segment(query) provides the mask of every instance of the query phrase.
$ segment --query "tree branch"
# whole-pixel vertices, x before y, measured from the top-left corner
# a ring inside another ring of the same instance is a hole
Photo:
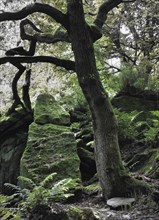
[[[24,29],[25,25],[31,24],[30,25],[34,28],[32,29],[39,31],[37,32],[42,32],[38,30],[36,27],[30,20],[26,19],[24,20],[22,20],[20,24],[20,33],[21,39],[26,40],[32,41],[36,41],[44,43],[49,43],[47,44],[54,43],[61,41],[66,42],[70,42],[69,39],[67,32],[61,31],[60,32],[59,28],[57,29],[53,35],[49,34],[39,34],[37,33],[33,35],[30,35],[25,32],[25,27]]]
[[[18,80],[19,80],[21,76],[24,72],[26,68],[22,65],[18,63],[12,63],[12,65],[13,65],[19,69],[17,73],[15,75],[12,82],[12,86],[13,98],[13,103],[9,109],[7,113],[7,115],[9,115],[14,112],[16,107],[20,104],[21,105],[23,109],[25,109],[24,105],[21,100],[18,93],[17,86]]]
[[[109,63],[105,61],[104,63],[110,67],[108,68],[112,68],[117,70],[117,72],[120,72],[122,70],[119,68],[114,66],[109,64]]]
[[[0,14],[0,22],[10,20],[20,20],[25,18],[29,15],[34,13],[37,12],[43,13],[51,17],[57,22],[61,24],[61,25],[67,29],[68,29],[68,22],[67,15],[63,13],[54,7],[46,4],[34,3],[35,4],[31,4],[25,7],[21,10],[17,12],[5,12]]]
[[[32,37],[38,41],[39,42],[50,44],[52,43],[56,43],[60,41],[61,42],[70,42],[68,35],[66,32],[61,32],[63,31],[53,34],[55,35],[43,34],[36,34],[32,36]],[[28,38],[27,36],[26,40]],[[31,39],[31,36],[30,37]]]
[[[13,48],[5,52],[7,53],[4,53],[8,56],[22,55],[27,56],[33,56],[35,52],[36,46],[36,42],[35,40],[31,40],[29,49],[28,51],[23,48],[24,47],[19,47]]]
[[[57,66],[65,68],[66,70],[70,70],[75,71],[75,62],[73,61],[61,59],[50,56],[41,56],[29,57],[31,56],[25,57],[11,57],[7,56],[9,57],[4,57],[0,58],[0,65],[3,64],[4,64],[8,62],[13,63],[39,63],[37,62],[51,63],[57,65]]]
[[[32,112],[31,103],[30,97],[29,94],[30,81],[31,73],[31,69],[30,69],[26,71],[25,82],[24,86],[23,84],[22,93],[22,97],[25,107],[26,108],[28,112]]]
[[[94,23],[97,27],[101,29],[103,26],[103,25],[105,22],[106,21],[108,12],[112,10],[112,9],[116,7],[121,3],[124,1],[122,0],[106,0],[100,7],[98,13],[94,22]]]

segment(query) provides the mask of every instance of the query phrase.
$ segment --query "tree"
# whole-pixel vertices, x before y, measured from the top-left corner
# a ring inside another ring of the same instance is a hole
[[[20,24],[21,38],[30,41],[30,49],[27,51],[22,48],[14,48],[6,52],[7,56],[0,58],[0,65],[9,62],[19,69],[13,80],[13,96],[15,105],[13,107],[14,109],[17,104],[21,102],[16,89],[18,79],[24,72],[26,68],[23,63],[49,62],[56,65],[76,72],[79,84],[88,103],[91,111],[92,116],[95,142],[95,155],[98,174],[104,197],[109,198],[115,196],[121,196],[127,194],[131,188],[132,191],[133,180],[128,175],[122,163],[121,157],[119,149],[117,130],[117,125],[113,110],[107,94],[103,88],[96,65],[93,45],[102,35],[102,28],[107,18],[107,13],[124,1],[120,0],[106,0],[100,7],[92,26],[88,24],[85,19],[82,0],[66,0],[67,12],[65,13],[50,5],[37,3],[30,5],[17,12],[4,12],[0,14],[0,21],[13,20],[22,20]],[[74,61],[61,59],[50,56],[34,56],[36,46],[36,42],[55,43],[60,41],[70,43],[74,54]],[[36,12],[44,13],[49,16],[63,27],[58,28],[54,35],[48,35],[44,34],[29,20],[24,18]],[[37,32],[32,35],[27,34],[25,30],[25,25],[29,25]],[[23,107],[30,109],[30,103],[27,95],[27,100],[22,103]]]
[[[114,74],[117,70],[118,76],[124,75],[124,82],[122,82],[126,84],[144,89],[150,89],[155,90],[157,89],[158,65],[158,43],[159,45],[158,36],[159,29],[158,24],[159,24],[158,13],[158,2],[145,0],[145,1],[139,0],[132,4],[124,4],[120,5],[116,11],[113,11],[109,17],[109,22],[103,27],[103,31],[105,35],[109,37],[111,44],[111,50],[108,50],[104,44],[102,47],[103,53],[107,54],[104,56],[105,67],[110,68]],[[121,68],[118,61],[118,66],[110,65],[107,61],[111,58],[120,59]],[[121,72],[121,74],[118,73]]]

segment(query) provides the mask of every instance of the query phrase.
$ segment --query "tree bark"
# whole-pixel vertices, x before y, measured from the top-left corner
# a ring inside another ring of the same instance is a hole
[[[115,196],[120,196],[125,194],[125,181],[126,173],[122,162],[118,144],[117,125],[113,110],[107,94],[105,92],[101,83],[99,75],[97,70],[93,46],[93,41],[90,35],[90,31],[88,26],[85,21],[84,16],[82,4],[82,0],[68,0],[68,11],[69,23],[70,27],[69,34],[72,44],[72,48],[74,53],[75,59],[75,66],[78,78],[79,83],[81,87],[85,97],[89,105],[92,115],[94,132],[95,140],[95,154],[97,169],[98,174],[100,183],[103,190],[103,194],[105,198],[109,198]]]

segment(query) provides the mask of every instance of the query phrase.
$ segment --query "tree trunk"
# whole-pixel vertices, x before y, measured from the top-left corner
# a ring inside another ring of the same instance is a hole
[[[100,183],[102,188],[104,197],[107,198],[124,195],[126,192],[125,180],[127,179],[125,174],[126,174],[124,167],[123,167],[118,143],[117,126],[116,120],[113,111],[112,107],[107,94],[105,92],[101,83],[99,75],[97,71],[92,38],[90,35],[90,27],[86,23],[84,17],[83,9],[81,0],[68,0],[68,13],[70,29],[69,35],[72,43],[72,47],[74,54],[75,58],[76,70],[78,78],[79,83],[85,96],[90,108],[92,115],[94,132],[95,140],[95,154],[97,169],[98,174]]]

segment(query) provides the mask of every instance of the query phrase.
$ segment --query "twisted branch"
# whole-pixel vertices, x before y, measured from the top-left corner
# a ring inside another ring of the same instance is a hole
[[[61,59],[50,56],[39,56],[29,57],[31,56],[26,57],[22,56],[23,57],[15,57],[7,56],[9,57],[4,57],[0,58],[0,65],[3,64],[10,62],[11,63],[40,63],[38,62],[51,63],[57,65],[57,66],[65,68],[66,70],[70,70],[75,71],[75,62],[73,61]]]
[[[32,40],[44,43],[49,43],[47,44],[53,43],[60,42],[58,41],[65,42],[70,42],[69,39],[67,32],[61,31],[60,32],[59,28],[57,29],[53,35],[49,34],[43,34],[41,30],[37,29],[37,27],[28,19],[24,19],[26,20],[22,20],[20,24],[20,33],[21,39],[26,40],[32,41]],[[37,33],[33,35],[30,35],[25,32],[25,26],[28,25],[28,24],[32,26],[35,31],[41,32],[42,33]]]
[[[25,18],[29,15],[34,14],[32,13],[38,12],[43,13],[49,16],[55,20],[55,21],[59,23],[64,27],[67,29],[68,29],[68,22],[67,15],[63,13],[54,7],[46,4],[34,3],[35,4],[31,4],[25,7],[21,10],[17,12],[4,12],[0,14],[0,23],[1,21],[16,20],[20,20]]]

